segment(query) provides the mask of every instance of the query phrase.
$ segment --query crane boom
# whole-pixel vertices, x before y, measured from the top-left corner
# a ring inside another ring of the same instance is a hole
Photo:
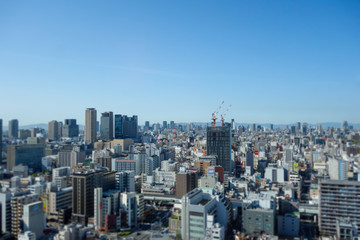
[[[223,117],[225,117],[227,113],[230,109],[232,105],[230,104],[229,106],[223,114],[221,114],[222,127],[223,125],[224,127],[224,122],[225,118]]]
[[[221,109],[224,103],[224,101],[222,101],[222,102],[217,110],[217,112],[216,110],[213,114],[212,112],[212,120],[211,118],[212,122],[212,125],[215,126],[217,117],[217,115]]]

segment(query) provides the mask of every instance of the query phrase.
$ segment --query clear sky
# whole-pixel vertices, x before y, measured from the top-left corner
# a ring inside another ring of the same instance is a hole
[[[104,111],[139,116],[140,125],[146,120],[153,122],[169,121],[184,122],[210,121],[211,115],[221,102],[225,101],[224,108],[232,104],[226,119],[235,118],[236,122],[276,123],[341,121],[346,120],[352,123],[360,123],[360,1],[270,1],[239,1],[129,1],[41,1],[0,1],[0,116],[6,126],[9,119],[18,118],[20,125],[75,118],[83,125],[86,107],[96,107],[99,116]]]

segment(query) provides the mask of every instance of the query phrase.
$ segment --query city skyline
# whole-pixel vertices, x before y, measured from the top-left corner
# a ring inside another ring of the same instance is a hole
[[[359,122],[357,94],[360,89],[360,73],[358,67],[360,60],[360,34],[357,30],[360,23],[357,13],[360,3],[355,1],[343,2],[331,1],[321,2],[278,2],[268,1],[258,2],[232,1],[227,4],[214,2],[196,2],[168,3],[164,1],[153,3],[143,1],[138,3],[109,1],[107,5],[92,0],[85,4],[66,1],[59,3],[39,1],[35,2],[0,2],[0,10],[0,55],[1,103],[1,117],[6,125],[9,119],[19,119],[21,125],[75,117],[80,124],[85,122],[83,110],[92,106],[100,112],[110,111],[128,115],[138,115],[141,124],[146,120],[156,122],[165,119],[188,123],[190,115],[193,122],[208,122],[223,99],[226,105],[232,104],[232,108],[227,115],[227,119],[235,119],[239,122],[271,122],[275,124],[293,122]]]

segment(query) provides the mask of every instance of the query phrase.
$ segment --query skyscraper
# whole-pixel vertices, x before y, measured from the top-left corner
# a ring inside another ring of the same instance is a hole
[[[336,220],[343,218],[348,218],[352,221],[356,221],[358,228],[360,228],[360,203],[359,199],[360,193],[360,182],[352,181],[324,180],[321,180],[319,184],[319,229],[321,234],[328,235],[332,235],[336,234]]]
[[[103,215],[104,215],[102,210],[103,206],[103,190],[100,186],[100,188],[95,188],[94,191],[94,222],[95,228],[96,230],[101,228],[102,226],[103,228]]]
[[[100,134],[102,140],[112,140],[113,138],[113,124],[114,126],[113,119],[113,112],[104,112],[101,117]]]
[[[175,128],[175,124],[174,121],[170,121],[170,126],[168,126],[172,129]]]
[[[55,120],[48,122],[48,138],[52,140],[57,140],[59,137],[59,125],[57,121]]]
[[[97,112],[95,108],[87,108],[85,112],[85,140],[86,144],[90,144],[95,142],[96,140],[97,130]]]
[[[150,122],[149,121],[145,121],[144,131],[149,131],[150,127]]]
[[[76,122],[76,119],[65,119],[64,124],[62,130],[62,136],[65,137],[71,138],[73,137],[77,137],[79,134],[79,127]]]
[[[122,121],[122,115],[120,114],[115,114],[114,127],[114,138],[117,139],[123,138]]]
[[[127,138],[135,139],[137,138],[138,128],[138,117],[135,115],[131,117],[125,116],[127,115],[116,114],[115,117],[115,134],[114,134],[116,139]]]
[[[163,129],[167,129],[168,128],[167,124],[168,126],[167,121],[163,121]]]
[[[102,172],[88,171],[82,172],[75,172],[72,176],[73,181],[72,186],[73,184],[72,199],[72,222],[83,224],[81,225],[86,226],[88,222],[88,218],[94,216],[94,189],[98,187],[102,187],[102,178],[103,174]]]
[[[230,124],[225,124],[225,126],[208,126],[207,129],[207,155],[216,155],[217,157],[217,165],[221,165],[224,169],[224,172],[229,173],[233,172],[232,171],[231,156],[231,139]]]
[[[18,138],[18,135],[19,123],[17,119],[13,119],[9,121],[8,128],[8,136],[11,138]]]
[[[138,130],[138,117],[135,115],[131,117],[129,117],[125,115],[123,115],[123,134],[124,138],[128,138],[135,139],[137,138]]]

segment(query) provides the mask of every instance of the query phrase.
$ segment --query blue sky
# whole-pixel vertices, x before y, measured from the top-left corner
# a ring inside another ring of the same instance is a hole
[[[21,125],[47,122],[54,119],[77,118],[79,123],[84,123],[85,108],[94,106],[98,111],[98,116],[105,111],[139,116],[140,125],[146,120],[157,122],[174,120],[180,122],[210,121],[211,114],[224,99],[226,105],[233,104],[226,119],[235,118],[236,122],[275,123],[341,121],[360,122],[359,100],[360,80],[360,1],[162,1],[0,1],[0,116],[6,125],[9,119],[18,118]]]

